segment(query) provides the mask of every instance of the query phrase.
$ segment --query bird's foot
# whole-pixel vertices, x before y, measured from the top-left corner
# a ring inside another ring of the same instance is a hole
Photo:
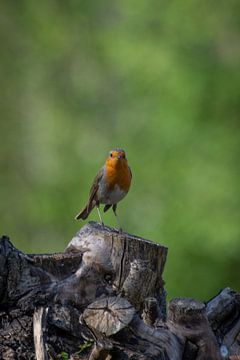
[[[98,224],[99,226],[104,227],[105,226],[103,222],[101,221],[99,221]]]

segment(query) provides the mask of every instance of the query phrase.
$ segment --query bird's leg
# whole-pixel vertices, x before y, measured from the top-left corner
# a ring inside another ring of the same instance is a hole
[[[119,220],[119,216],[118,218],[116,211],[117,207],[117,204],[115,204],[112,206],[114,214],[117,220],[119,229],[119,233],[123,232],[122,231],[121,225]]]
[[[97,210],[101,225],[104,226],[104,225],[101,215],[99,207],[99,203],[97,203],[96,206]]]

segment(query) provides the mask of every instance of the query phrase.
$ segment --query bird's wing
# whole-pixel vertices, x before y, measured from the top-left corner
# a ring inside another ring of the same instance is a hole
[[[88,206],[88,208],[94,199],[97,200],[95,197],[99,187],[99,183],[103,176],[104,172],[104,168],[101,168],[98,172],[95,178],[94,179],[92,186],[90,190],[89,197]]]
[[[132,179],[132,172],[130,167],[128,166],[130,173]]]

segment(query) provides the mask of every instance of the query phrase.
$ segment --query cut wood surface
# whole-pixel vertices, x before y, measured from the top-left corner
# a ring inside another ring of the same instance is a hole
[[[83,314],[83,318],[87,325],[91,328],[100,332],[106,336],[109,336],[118,333],[122,329],[126,327],[132,320],[135,313],[135,309],[127,300],[122,297],[111,297],[98,300],[89,305],[85,310]]]
[[[179,360],[183,359],[214,360],[240,358],[240,297],[238,293],[228,288],[223,290],[206,304],[192,299],[173,298],[166,307],[166,295],[162,276],[167,255],[167,248],[159,244],[94,223],[90,222],[81,229],[72,239],[63,253],[55,254],[24,254],[15,248],[6,236],[0,239],[0,359],[42,359],[76,359],[135,360],[140,359]]]

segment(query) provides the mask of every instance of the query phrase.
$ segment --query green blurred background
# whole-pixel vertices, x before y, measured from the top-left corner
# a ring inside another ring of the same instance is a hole
[[[133,173],[132,189],[119,206],[119,215],[125,230],[168,246],[169,252],[164,276],[169,297],[188,296],[207,300],[226,285],[240,290],[240,197],[239,168],[240,60],[240,1],[177,0],[169,1],[146,0],[130,1],[83,1],[79,0],[61,1],[46,0],[38,1],[1,1],[0,8],[0,39],[1,43],[0,72],[1,95],[0,99],[1,117],[0,128],[1,142],[0,165],[0,232],[10,236],[15,246],[26,252],[51,252],[62,251],[84,222],[75,222],[74,216],[87,200],[89,189],[96,172],[102,165],[109,150],[116,147],[124,147]],[[113,213],[104,215],[105,223],[112,226],[116,225]],[[94,210],[89,219],[97,221],[97,214]]]

